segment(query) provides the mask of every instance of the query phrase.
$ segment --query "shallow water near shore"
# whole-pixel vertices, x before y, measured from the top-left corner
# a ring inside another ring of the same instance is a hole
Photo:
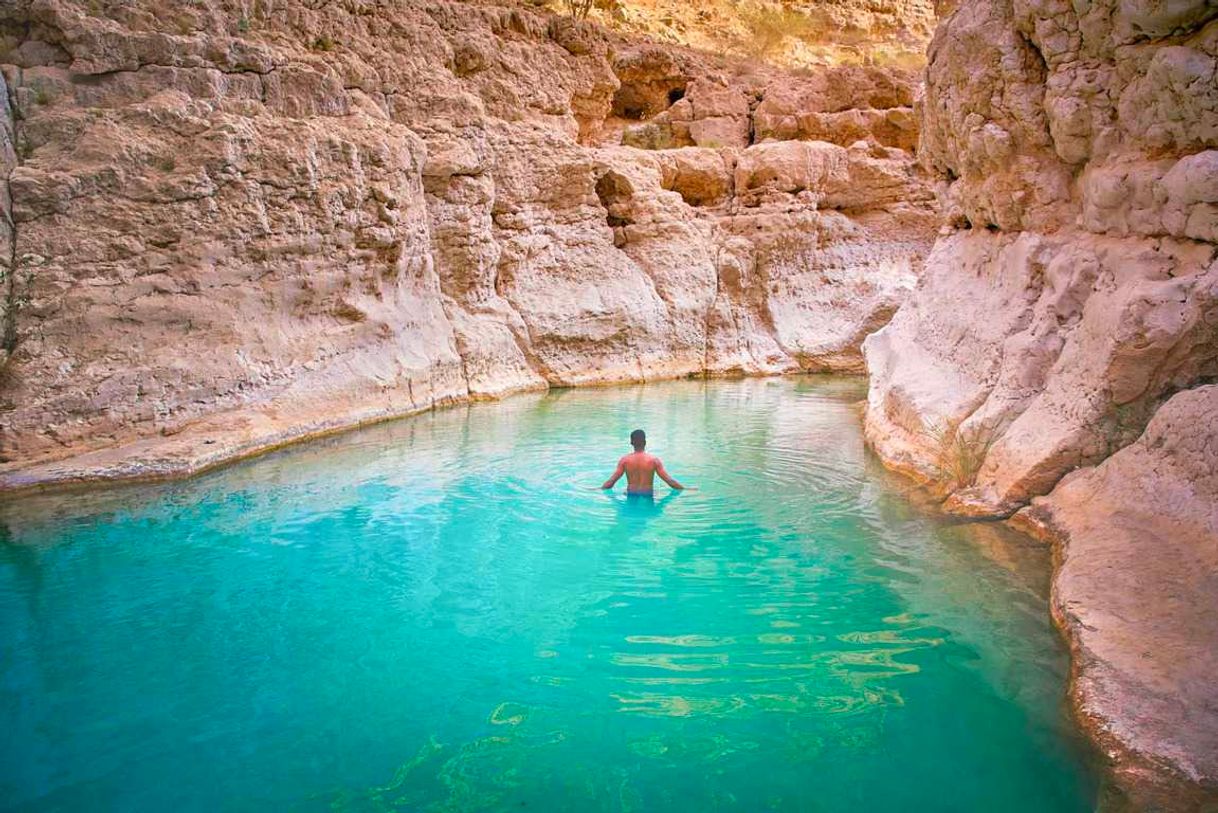
[[[856,403],[866,391],[857,379],[816,378],[671,383],[614,389],[565,391],[437,412],[284,451],[187,482],[18,499],[0,508],[0,808],[8,810],[787,810],[1082,811],[1093,809],[1097,784],[1064,702],[1068,658],[1048,616],[1049,557],[1044,546],[996,525],[952,525],[917,510],[863,447]],[[641,425],[672,474],[700,491],[641,500],[595,491]]]

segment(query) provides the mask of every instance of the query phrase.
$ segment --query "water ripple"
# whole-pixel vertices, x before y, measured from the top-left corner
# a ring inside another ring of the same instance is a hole
[[[1061,710],[1066,661],[1046,614],[1047,560],[1044,550],[1003,532],[941,525],[910,507],[864,452],[854,403],[864,394],[858,381],[819,379],[665,384],[609,391],[559,392],[443,411],[294,449],[184,483],[28,499],[0,510],[0,730],[0,792],[11,809],[595,810],[906,810],[1068,811],[1087,809],[1092,792]],[[596,491],[639,425],[673,474],[700,490],[636,500]]]

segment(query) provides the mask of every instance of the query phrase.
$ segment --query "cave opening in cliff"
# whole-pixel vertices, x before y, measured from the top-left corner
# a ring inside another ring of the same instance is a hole
[[[618,117],[633,120],[646,120],[660,113],[685,98],[688,81],[683,78],[663,78],[624,82],[615,94],[612,104],[612,114]]]

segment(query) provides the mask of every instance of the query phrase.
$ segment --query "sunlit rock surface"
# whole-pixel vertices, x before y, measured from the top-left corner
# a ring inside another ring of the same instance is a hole
[[[716,53],[726,51],[744,55],[762,55],[779,64],[800,67],[849,64],[923,65],[925,48],[933,32],[937,15],[945,14],[950,4],[942,0],[703,0],[597,0],[592,15],[618,29],[671,45],[685,45]]]
[[[930,49],[919,155],[933,173],[946,224],[917,290],[889,324],[864,343],[871,378],[867,436],[887,462],[938,482],[948,494],[946,509],[968,515],[1006,517],[1031,502],[1037,507],[1021,518],[1056,532],[1065,562],[1054,593],[1059,615],[1080,654],[1076,687],[1083,709],[1130,778],[1163,772],[1218,792],[1218,683],[1209,678],[1218,664],[1218,597],[1215,456],[1218,444],[1212,383],[1218,375],[1218,82],[1218,8],[1207,2],[1058,4],[986,0],[963,4],[941,23]],[[959,462],[968,451],[979,460],[961,476]]]
[[[898,70],[846,66],[793,76],[762,64],[746,70],[718,57],[622,39],[596,26],[511,4],[444,2],[277,4],[20,0],[0,7],[0,63],[7,90],[0,141],[6,221],[0,239],[6,274],[2,452],[7,485],[109,472],[178,473],[309,434],[443,404],[526,389],[703,374],[862,369],[862,337],[886,321],[915,282],[933,235],[932,194],[913,165],[915,76]],[[106,463],[30,468],[86,453]],[[640,143],[639,127],[658,132],[656,143]]]

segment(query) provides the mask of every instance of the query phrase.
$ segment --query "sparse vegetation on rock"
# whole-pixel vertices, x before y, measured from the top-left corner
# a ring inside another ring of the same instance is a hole
[[[933,464],[938,486],[948,493],[976,485],[978,475],[990,449],[998,437],[994,428],[986,425],[962,426],[939,421],[923,431],[934,452]]]
[[[596,0],[562,0],[563,6],[568,14],[574,18],[582,20],[588,17],[594,6]]]

